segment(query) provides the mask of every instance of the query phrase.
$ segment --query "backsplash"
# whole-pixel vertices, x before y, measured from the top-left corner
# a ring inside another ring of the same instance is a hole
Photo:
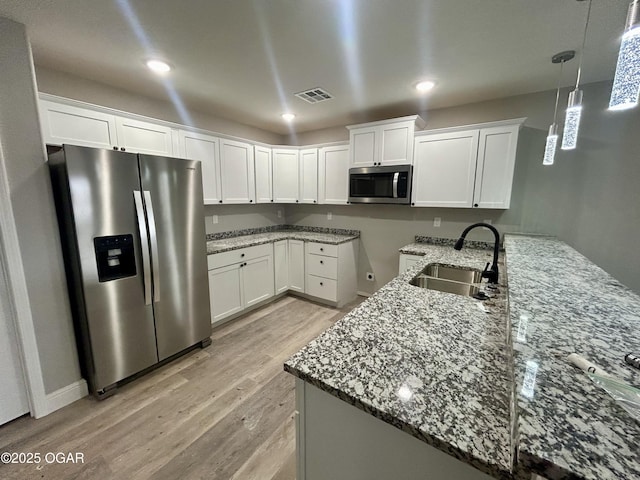
[[[427,236],[415,235],[415,243],[422,243],[434,245],[450,246],[453,247],[458,239],[440,238]],[[464,248],[481,249],[493,249],[494,243],[480,241],[468,240],[465,239]]]
[[[315,227],[311,227],[296,225],[289,225],[284,224],[280,225],[274,225],[262,227],[245,229],[214,233],[206,235],[206,240],[211,241],[240,236],[271,232],[285,230],[291,230],[344,235],[360,236],[360,232],[357,230],[353,230],[333,228]]]

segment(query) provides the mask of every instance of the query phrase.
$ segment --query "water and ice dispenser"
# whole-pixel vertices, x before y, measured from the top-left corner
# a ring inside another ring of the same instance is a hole
[[[98,270],[99,281],[104,282],[134,276],[136,275],[136,270],[133,235],[131,234],[97,237],[94,238],[94,246]]]

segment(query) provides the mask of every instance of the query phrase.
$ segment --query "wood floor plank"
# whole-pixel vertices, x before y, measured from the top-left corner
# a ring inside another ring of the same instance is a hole
[[[294,378],[283,372],[283,361],[331,325],[359,301],[339,310],[291,296],[287,296],[215,329],[212,336],[213,344],[205,349],[196,350],[120,388],[114,396],[102,401],[87,397],[40,420],[24,417],[0,427],[0,451],[31,452],[81,452],[86,456],[83,464],[0,465],[0,479],[154,479],[295,480]]]

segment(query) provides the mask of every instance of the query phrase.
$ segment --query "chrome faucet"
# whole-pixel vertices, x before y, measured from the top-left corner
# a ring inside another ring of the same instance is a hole
[[[482,273],[482,278],[487,278],[489,282],[494,284],[498,282],[499,273],[497,264],[498,262],[500,235],[495,227],[486,223],[480,222],[471,225],[466,228],[454,245],[454,249],[461,250],[463,246],[466,235],[473,229],[477,227],[485,227],[489,229],[493,232],[495,238],[493,262],[490,269],[489,268],[490,263],[487,263],[483,272]]]

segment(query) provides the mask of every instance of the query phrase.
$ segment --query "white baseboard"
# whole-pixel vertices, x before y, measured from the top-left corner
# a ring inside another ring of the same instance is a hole
[[[86,380],[82,379],[46,395],[47,410],[46,415],[64,407],[88,395],[88,388]]]
[[[357,291],[357,294],[358,296],[369,297],[373,294],[371,293],[370,293],[362,291]]]

